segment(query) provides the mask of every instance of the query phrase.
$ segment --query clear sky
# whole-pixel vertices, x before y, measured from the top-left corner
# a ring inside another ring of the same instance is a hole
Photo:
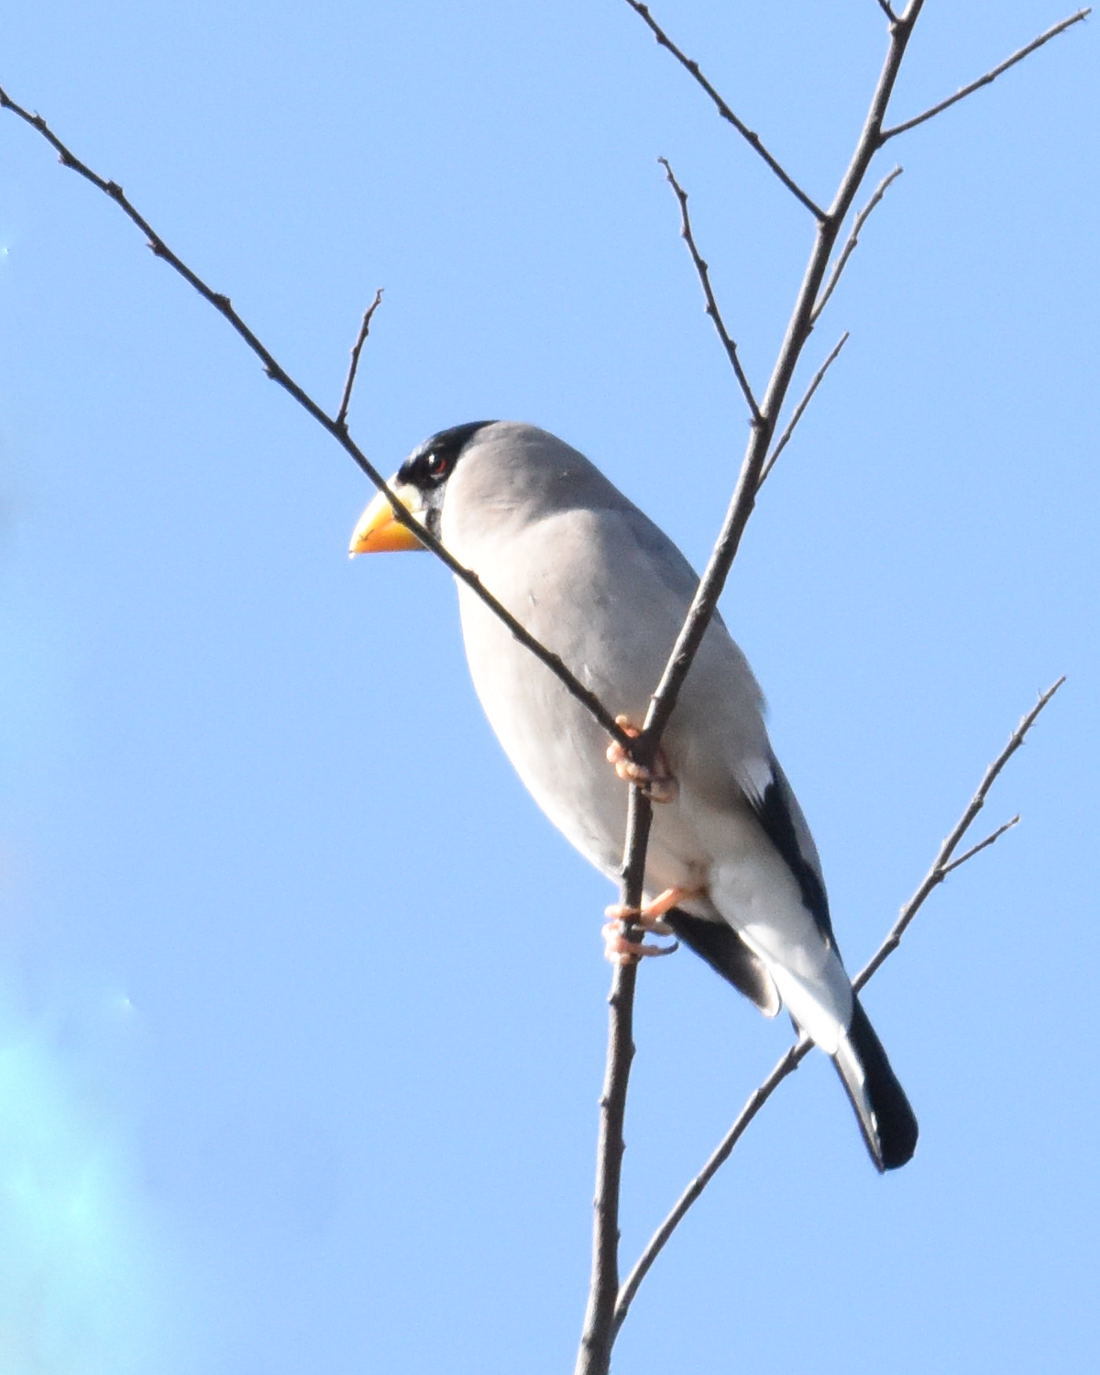
[[[427,556],[346,560],[346,539],[369,489],[349,460],[269,381],[220,319],[151,255],[117,211],[10,114],[0,119],[0,604],[4,641],[0,951],[0,1371],[17,1375],[325,1375],[571,1370],[587,1279],[594,1140],[609,977],[597,932],[612,891],[543,821],[500,755],[467,682],[449,576]],[[868,991],[867,1003],[922,1120],[916,1161],[885,1179],[871,1169],[832,1069],[816,1054],[770,1104],[644,1286],[619,1344],[618,1371],[979,1372],[1091,1368],[1097,1358],[1095,973],[1100,952],[1095,904],[1097,227],[1095,25],[1084,23],[886,154],[906,169],[877,212],[810,348],[804,379],[845,328],[853,335],[755,512],[722,606],[767,691],[774,742],[816,832],[849,965],[870,955],[1020,715],[1059,673],[1069,681],[995,790],[985,830],[1021,811],[1022,825],[945,885]],[[657,155],[672,159],[751,377],[766,377],[810,243],[810,221],[620,1],[188,4],[58,3],[7,13],[0,82],[126,190],[178,251],[236,304],[288,369],[334,407],[361,309],[385,286],[352,415],[355,435],[386,472],[434,429],[488,416],[533,420],[585,450],[701,563],[720,522],[746,433],[741,404],[702,307]],[[685,953],[642,970],[626,1166],[624,1250],[628,1262],[786,1043],[786,1035]],[[882,57],[884,19],[874,0],[784,5],[687,0],[657,10],[735,108],[820,199],[837,184]],[[1045,0],[929,2],[897,92],[899,117],[950,94],[1068,12]]]

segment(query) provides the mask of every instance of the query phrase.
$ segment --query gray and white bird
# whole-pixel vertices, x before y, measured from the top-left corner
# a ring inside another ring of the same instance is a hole
[[[842,965],[835,941],[817,851],[797,801],[773,753],[762,717],[762,695],[742,653],[717,616],[710,625],[661,742],[662,762],[673,783],[654,815],[645,873],[645,896],[676,935],[771,1017],[784,1004],[798,1027],[832,1058],[855,1110],[867,1148],[880,1171],[903,1165],[914,1153],[918,1131],[914,1114]],[[696,588],[697,577],[677,547],[580,453],[544,430],[511,421],[464,424],[433,435],[411,454],[388,485],[397,499],[614,713],[639,726]],[[614,881],[620,873],[628,791],[609,764],[604,730],[464,583],[457,583],[465,648],[476,691],[503,748],[539,806],[580,852]],[[380,492],[365,510],[351,539],[351,553],[420,548]]]

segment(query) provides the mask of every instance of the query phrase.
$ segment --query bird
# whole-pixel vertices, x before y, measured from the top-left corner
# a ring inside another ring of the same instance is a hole
[[[820,859],[802,811],[772,749],[763,718],[763,697],[746,659],[717,614],[710,623],[663,735],[651,777],[635,767],[592,715],[463,580],[457,580],[460,617],[469,670],[483,709],[511,763],[543,812],[583,856],[615,882],[620,876],[628,797],[622,778],[651,785],[654,806],[640,914],[608,909],[652,929],[669,931],[770,1017],[785,1006],[796,1027],[834,1061],[873,1163],[881,1172],[904,1165],[914,1154],[918,1132],[916,1117],[843,967],[833,930]],[[350,542],[351,555],[423,548],[394,515],[390,493],[616,716],[627,732],[636,734],[697,587],[698,577],[678,547],[583,454],[544,429],[513,421],[478,421],[443,429],[416,447],[361,515]],[[635,959],[654,950],[626,939],[621,920],[607,937],[612,958]]]

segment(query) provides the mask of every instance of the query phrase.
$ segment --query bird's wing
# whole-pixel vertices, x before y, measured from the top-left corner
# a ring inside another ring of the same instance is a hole
[[[775,758],[771,754],[767,759],[756,761],[754,765],[740,771],[738,782],[746,801],[771,842],[799,884],[803,902],[827,945],[836,951],[836,944],[818,855],[807,824],[785,774]]]
[[[693,915],[678,907],[670,910],[663,918],[677,938],[748,998],[767,1016],[775,1016],[781,1008],[781,1001],[774,982],[762,961],[745,943],[734,929],[724,921]]]

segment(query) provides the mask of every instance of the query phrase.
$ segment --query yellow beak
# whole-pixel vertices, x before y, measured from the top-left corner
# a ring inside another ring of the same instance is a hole
[[[349,556],[374,552],[390,552],[425,549],[419,540],[395,517],[389,493],[380,489],[363,512],[353,532],[349,546]],[[390,487],[391,494],[403,507],[419,517],[417,492],[409,486]]]

